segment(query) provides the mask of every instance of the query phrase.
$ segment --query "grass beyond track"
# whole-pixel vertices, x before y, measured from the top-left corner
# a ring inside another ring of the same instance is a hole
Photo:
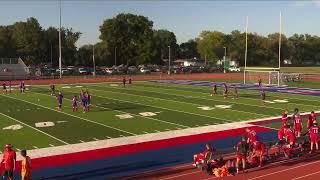
[[[3,106],[0,110],[0,133],[1,137],[0,144],[11,143],[18,149],[32,149],[100,140],[121,137],[175,130],[201,126],[204,126],[279,116],[285,108],[292,110],[297,107],[303,112],[307,112],[319,110],[319,103],[320,97],[312,96],[267,92],[267,99],[273,104],[262,105],[259,92],[252,90],[239,90],[240,99],[224,99],[221,95],[210,97],[211,89],[207,87],[185,85],[163,84],[151,82],[134,82],[133,86],[124,88],[119,83],[74,84],[60,85],[56,88],[63,91],[64,99],[63,110],[58,110],[55,96],[50,95],[48,86],[30,86],[27,93],[22,94],[14,90],[12,94],[1,94],[0,102]],[[91,111],[83,114],[80,107],[79,112],[71,112],[71,100],[74,95],[78,95],[81,89],[88,90],[93,97]],[[279,100],[286,100],[286,103],[276,102]]]

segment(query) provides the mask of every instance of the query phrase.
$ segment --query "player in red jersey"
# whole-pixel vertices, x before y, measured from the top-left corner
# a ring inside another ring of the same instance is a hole
[[[195,166],[195,167],[199,164],[204,163],[204,161],[209,154],[209,153],[213,153],[215,151],[213,147],[209,144],[206,144],[206,146],[203,153],[195,154],[194,157],[193,166]]]
[[[312,127],[314,121],[316,121],[316,115],[313,110],[310,115],[308,117],[307,128],[310,129],[308,128]]]
[[[312,153],[314,144],[315,144],[317,152],[318,150],[318,142],[319,130],[319,126],[318,128],[317,124],[315,120],[309,130],[310,140],[311,145],[310,146],[310,153]]]
[[[247,141],[248,143],[252,143],[259,140],[259,139],[255,131],[253,130],[248,129],[250,128],[246,128],[246,132],[248,137]]]
[[[262,79],[259,75],[258,82],[260,88],[262,85]]]
[[[252,158],[256,158],[256,156],[259,160],[259,167],[261,167],[263,163],[263,156],[266,150],[266,146],[263,142],[257,141],[256,141],[252,143],[253,152],[252,154]]]
[[[242,163],[242,170],[245,171],[246,167],[246,159],[248,152],[249,146],[247,142],[246,141],[245,137],[242,137],[240,142],[237,143],[236,150],[236,169],[238,174],[239,172],[239,167],[241,161]]]
[[[295,108],[293,117],[294,123],[294,127],[295,135],[298,137],[302,136],[301,135],[301,131],[303,127],[302,120],[302,118],[299,112],[298,108]]]
[[[288,145],[287,146],[284,150],[286,157],[290,157],[293,151],[293,147],[295,142],[295,138],[296,139],[294,134],[290,128],[290,125],[286,125],[285,128],[284,134]]]
[[[287,125],[282,125],[279,130],[278,133],[278,139],[279,141],[283,141],[285,133],[285,126]]]
[[[266,94],[264,89],[262,89],[261,92],[261,96],[262,104],[265,105],[266,101],[265,103],[266,99]]]
[[[217,95],[217,84],[215,82],[212,89],[212,93],[211,96]]]
[[[285,109],[283,114],[282,115],[282,125],[285,126],[287,124],[288,114],[289,113],[287,109]]]

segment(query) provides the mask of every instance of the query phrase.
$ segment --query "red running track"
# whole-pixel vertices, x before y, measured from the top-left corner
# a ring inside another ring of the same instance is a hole
[[[276,162],[268,164],[261,168],[256,168],[250,169],[247,173],[243,174],[238,174],[234,176],[225,177],[222,179],[229,180],[303,180],[320,180],[320,154],[316,154],[318,155],[313,155]],[[207,174],[194,167],[190,163],[174,167],[164,169],[157,171],[153,171],[147,172],[133,176],[120,179],[123,180],[137,180],[135,179],[144,180],[201,180],[205,180],[218,179],[218,178]]]

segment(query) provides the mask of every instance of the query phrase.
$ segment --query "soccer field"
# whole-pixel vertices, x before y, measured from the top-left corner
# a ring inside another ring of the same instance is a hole
[[[50,96],[49,85],[33,85],[28,87],[27,93],[22,94],[15,90],[10,94],[1,94],[0,102],[2,106],[0,110],[0,117],[1,121],[0,128],[0,146],[11,142],[17,150],[24,149],[35,149],[47,147],[95,141],[114,138],[182,129],[194,127],[205,126],[272,117],[280,115],[286,107],[291,111],[297,107],[302,112],[307,112],[320,110],[319,105],[320,96],[314,96],[272,92],[267,92],[268,103],[264,106],[261,102],[259,91],[239,89],[239,99],[232,99],[232,88],[229,92],[230,98],[225,99],[221,96],[223,90],[219,87],[219,96],[210,96],[211,88],[206,86],[199,86],[157,83],[158,82],[137,81],[130,87],[123,88],[122,84],[116,83],[67,84],[58,85],[57,89],[62,91],[64,96],[63,109],[58,111],[55,96]],[[78,95],[81,89],[88,90],[92,96],[92,107],[90,112],[84,114],[79,106],[79,112],[71,112],[71,100],[74,95]]]

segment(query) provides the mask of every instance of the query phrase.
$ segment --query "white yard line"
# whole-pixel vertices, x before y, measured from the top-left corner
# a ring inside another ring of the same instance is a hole
[[[162,107],[158,106],[155,106],[141,103],[135,102],[124,100],[117,99],[109,97],[106,97],[95,95],[95,97],[98,97],[106,99],[110,99],[118,101],[130,103],[135,104],[151,107],[155,108],[162,109],[170,111],[181,112],[179,113],[189,114],[193,115],[200,116],[212,119],[228,122],[233,122],[232,120],[219,118],[213,116],[209,116],[201,114],[194,113],[190,112],[183,111],[167,108]],[[91,91],[101,91],[99,90],[91,89]],[[180,124],[176,124],[175,123],[173,124],[178,125]],[[187,127],[189,126],[184,126]]]
[[[117,112],[129,114],[133,116],[136,116],[144,118],[153,120],[158,121],[160,122],[169,124],[178,126],[186,128],[189,128],[189,126],[182,125],[180,124],[167,121],[157,119],[153,118],[140,115],[136,114],[128,113],[124,111],[110,109],[110,108],[103,107],[101,106],[93,105],[93,106],[104,109],[111,110],[115,112]],[[31,92],[37,94],[39,94],[45,96],[50,96],[45,94],[35,92]],[[70,99],[66,99],[70,101],[72,100]],[[95,96],[98,97],[100,96]],[[102,98],[104,98],[103,96]],[[60,112],[59,110],[58,112]]]
[[[127,133],[133,135],[137,135],[135,134],[121,129],[106,125],[107,124],[104,124],[97,122],[84,118],[77,116],[61,111],[51,108],[38,104],[28,101],[21,99],[16,98],[8,96],[4,96],[6,97],[20,101],[26,102],[27,103],[32,104],[36,106],[44,108],[50,110],[60,113],[76,118],[89,122],[96,124],[116,130]],[[43,95],[44,94],[38,93],[35,94],[39,94]],[[34,93],[33,91],[32,93]]]
[[[193,103],[181,101],[169,99],[165,99],[156,97],[152,97],[140,95],[126,93],[120,92],[115,92],[107,90],[101,90],[95,89],[93,90],[108,92],[118,93],[123,94],[136,96],[140,97],[156,99],[160,100],[169,101],[180,103],[189,104],[197,106],[208,106],[206,105]],[[263,114],[255,113],[251,112],[243,111],[232,109],[224,109],[222,110],[231,111],[239,112],[243,113],[257,115],[266,117],[265,116],[267,115]],[[206,98],[203,98],[195,96],[195,97],[192,98],[200,99],[204,100],[217,101],[221,102],[226,103],[226,101],[215,100]],[[176,96],[185,98],[187,96],[185,96],[174,94],[160,92],[156,92],[158,93],[168,95]],[[256,105],[250,105],[242,103],[228,102],[227,103],[239,104],[251,106],[255,106],[256,108]],[[137,91],[152,92],[152,91],[139,90],[133,89]],[[95,86],[93,87],[98,87],[103,88],[103,86]],[[120,89],[118,88],[110,87],[114,89]],[[257,107],[261,107],[263,106],[259,106]],[[207,95],[209,95],[208,93]],[[272,106],[271,108],[273,108]],[[279,109],[278,107],[277,109]]]
[[[0,113],[0,115],[2,115],[6,117],[22,124],[41,133],[46,135],[47,136],[48,136],[64,144],[70,144],[60,139],[49,134],[34,127],[27,124],[12,117],[2,113]]]

